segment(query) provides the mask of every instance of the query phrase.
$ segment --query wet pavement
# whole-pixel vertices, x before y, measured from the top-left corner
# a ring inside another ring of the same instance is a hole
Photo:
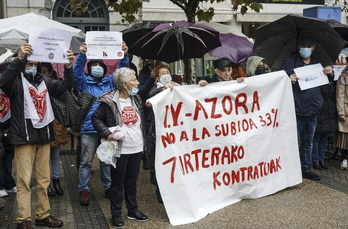
[[[217,211],[194,223],[173,227],[169,221],[164,206],[157,202],[154,185],[150,183],[150,172],[141,168],[139,177],[137,198],[139,207],[150,219],[146,222],[137,222],[126,218],[127,210],[123,207],[123,218],[126,228],[201,228],[331,228],[348,228],[348,171],[340,170],[339,154],[336,157],[326,162],[331,168],[327,170],[313,170],[323,178],[319,182],[304,179],[302,183],[293,187],[283,190],[272,195],[257,199],[244,200]],[[114,228],[110,223],[111,216],[109,199],[105,198],[105,193],[100,181],[99,163],[96,157],[92,166],[91,184],[91,195],[92,203],[88,206],[79,206],[78,179],[75,152],[70,150],[70,143],[62,147],[61,158],[61,171],[60,178],[62,187],[65,192],[63,196],[50,197],[51,211],[52,215],[64,221],[63,228]],[[17,207],[15,194],[10,193],[9,196],[0,198],[0,204],[3,208],[0,212],[0,228],[16,228]],[[32,185],[32,218],[35,219],[35,186]]]

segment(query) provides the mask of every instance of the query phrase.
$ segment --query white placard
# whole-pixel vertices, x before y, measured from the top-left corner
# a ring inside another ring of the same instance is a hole
[[[333,65],[334,77],[334,81],[337,81],[342,72],[348,65]]]
[[[211,83],[204,87],[193,85],[180,86],[174,87],[173,91],[165,90],[150,99],[154,110],[156,125],[156,176],[165,207],[171,224],[176,225],[191,223],[196,221],[215,211],[244,199],[260,198],[300,183],[302,179],[297,137],[297,129],[294,103],[291,83],[285,71],[279,71],[247,78],[241,83],[234,81]]]
[[[69,61],[67,57],[67,51],[69,48],[72,37],[72,32],[63,30],[46,28],[42,27],[30,27],[29,39],[28,43],[32,45],[33,51],[32,55],[28,56],[28,60],[33,61],[43,62],[58,63],[68,63]]]
[[[122,50],[122,33],[120,32],[100,31],[90,31],[86,33],[87,52],[86,54],[88,59],[121,59],[124,57],[124,53]]]
[[[295,75],[299,78],[298,81],[301,90],[304,90],[316,87],[330,83],[329,82],[327,77],[328,76],[323,73],[323,68],[321,64],[313,64],[315,65],[310,65],[297,68],[294,69]]]

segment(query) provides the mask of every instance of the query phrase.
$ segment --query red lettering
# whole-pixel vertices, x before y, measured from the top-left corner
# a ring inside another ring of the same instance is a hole
[[[162,164],[165,165],[171,162],[173,162],[172,166],[171,175],[171,179],[170,177],[171,183],[174,183],[174,175],[176,163],[176,157],[173,157],[163,162]]]
[[[256,90],[253,95],[253,101],[252,108],[251,112],[254,112],[254,108],[255,104],[257,106],[257,110],[260,110],[259,99],[258,93]]]
[[[252,178],[253,168],[254,167],[250,166],[248,168],[248,176],[247,180],[253,179]]]
[[[229,150],[227,146],[225,146],[222,154],[221,161],[222,164],[226,164],[224,163],[225,159],[227,160],[227,164],[230,164],[231,163],[230,158],[230,154]]]
[[[276,158],[276,169],[278,172],[278,168],[281,169],[280,162],[280,157]]]
[[[205,139],[206,134],[209,138],[210,136],[210,134],[208,130],[204,127],[203,126],[202,133],[202,139]]]
[[[177,106],[176,111],[173,106],[172,104],[171,106],[171,110],[173,121],[173,126],[178,126],[178,120],[179,114],[181,110],[183,102],[179,102]]]
[[[254,166],[254,175],[253,179],[259,179],[258,168],[257,166]]]
[[[233,169],[231,173],[232,181],[232,186],[235,182],[239,183],[240,181],[240,173],[239,169],[236,173]]]
[[[197,136],[196,132],[196,128],[193,128],[193,136],[192,141],[197,141],[201,139],[197,138],[196,134]]]
[[[246,93],[241,93],[236,96],[235,105],[236,114],[238,115],[238,107],[242,107],[244,108],[244,112],[247,114],[248,113],[248,109],[246,105],[247,100],[247,96]],[[241,98],[243,98],[243,101],[240,101]]]
[[[222,114],[217,114],[215,113],[216,111],[217,97],[215,97],[213,98],[205,99],[205,102],[213,102],[212,107],[211,113],[211,117],[212,119],[216,119],[222,117]]]
[[[230,183],[231,179],[229,174],[228,173],[224,173],[222,178],[223,182],[226,186]]]
[[[163,147],[165,148],[167,147],[167,143],[170,144],[176,143],[175,142],[175,135],[172,133],[166,133],[166,136],[162,135],[161,138]]]
[[[191,152],[191,155],[192,153],[195,157],[196,167],[196,171],[200,170],[199,169],[199,162],[198,164],[199,161],[198,154],[201,153],[201,149],[198,149]]]
[[[191,157],[190,154],[187,153],[183,155],[184,159],[184,162],[186,173],[190,172],[188,170],[188,166],[191,170],[192,173],[194,170],[192,165],[190,161]]]
[[[202,161],[202,168],[208,168],[209,166],[210,165],[205,163],[208,161],[209,157],[206,155],[211,151],[209,150],[203,150]]]
[[[233,109],[232,101],[230,96],[225,96],[222,101],[222,104],[223,110],[227,115],[231,114],[231,113]],[[226,109],[226,101],[228,102],[229,106],[229,110]]]
[[[219,154],[221,153],[221,149],[219,147],[215,147],[212,149],[211,162],[211,166],[218,165],[219,165]],[[215,162],[216,160],[216,164]]]
[[[240,170],[242,174],[242,183],[245,179],[245,175],[244,172],[248,169],[245,167],[241,167]]]
[[[220,183],[218,179],[217,179],[220,174],[220,172],[215,173],[214,171],[213,176],[213,186],[215,191],[216,189],[216,185],[220,186],[221,185],[221,181]]]
[[[276,172],[276,169],[275,164],[273,158],[270,162],[270,173],[273,174],[271,173]]]
[[[187,142],[189,140],[187,135],[186,131],[182,131],[181,134],[180,138],[180,142],[185,139]]]
[[[196,101],[196,105],[193,119],[195,122],[198,118],[199,111],[202,111],[204,115],[205,119],[208,119],[208,115],[203,105],[197,100]]]

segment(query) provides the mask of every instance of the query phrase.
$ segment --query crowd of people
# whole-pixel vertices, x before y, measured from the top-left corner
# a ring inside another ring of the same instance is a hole
[[[87,44],[83,43],[76,58],[71,50],[67,50],[68,63],[64,67],[64,79],[58,79],[50,63],[42,63],[26,60],[33,52],[31,44],[25,44],[20,48],[17,56],[7,67],[0,77],[0,91],[3,103],[0,115],[1,130],[0,139],[0,197],[6,197],[10,192],[17,193],[18,211],[18,228],[33,228],[31,216],[31,190],[30,186],[32,170],[35,174],[37,203],[35,218],[35,225],[42,225],[50,227],[59,227],[63,225],[62,221],[51,216],[48,196],[65,195],[60,183],[60,146],[68,142],[66,127],[55,118],[50,98],[60,98],[61,94],[74,89],[77,94],[86,91],[97,98],[82,124],[78,129],[81,148],[77,156],[79,183],[76,188],[80,191],[79,203],[85,206],[90,204],[90,185],[91,167],[95,153],[102,139],[116,142],[117,147],[111,158],[117,163],[115,167],[100,161],[100,179],[105,191],[105,198],[110,198],[112,224],[117,228],[125,227],[122,217],[122,203],[124,198],[128,212],[127,217],[139,221],[147,221],[148,217],[139,209],[136,197],[137,191],[137,181],[142,159],[144,169],[150,169],[151,181],[156,187],[157,202],[163,203],[156,177],[155,162],[156,135],[154,114],[148,99],[165,90],[185,84],[182,80],[175,83],[169,66],[158,60],[150,60],[138,73],[128,57],[128,46],[123,42],[124,58],[119,61],[115,71],[107,76],[107,67],[102,59],[92,59],[88,61],[86,56]],[[329,84],[301,91],[294,68],[320,63],[319,59],[312,55],[315,45],[315,39],[303,35],[299,40],[298,50],[282,62],[280,69],[288,74],[293,88],[302,173],[303,177],[312,180],[319,180],[320,176],[314,173],[312,169],[330,169],[325,160],[325,153],[329,137],[335,135],[334,147],[339,148],[342,156],[341,169],[348,169],[347,157],[348,149],[348,67],[341,73],[333,72],[332,66],[325,66],[323,72],[328,78]],[[253,56],[247,60],[243,75],[239,66],[237,73],[233,73],[233,65],[228,58],[220,58],[213,62],[215,73],[212,78],[199,81],[198,84],[202,86],[215,82],[235,80],[242,84],[245,78],[270,72],[266,58]],[[16,180],[12,176],[12,159],[16,165]],[[334,74],[340,74],[338,80],[334,82]],[[50,185],[52,179],[53,189]]]

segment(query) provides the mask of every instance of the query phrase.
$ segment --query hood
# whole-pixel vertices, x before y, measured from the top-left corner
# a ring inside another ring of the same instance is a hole
[[[263,57],[256,56],[252,56],[248,58],[246,65],[246,73],[248,77],[250,76],[254,76],[255,74],[256,69],[261,60],[265,60],[264,59]]]
[[[101,64],[101,65],[104,69],[104,76],[105,76],[107,72],[107,68],[105,64],[102,59],[90,59],[90,60],[87,64],[87,70],[89,75],[91,76],[91,64],[96,62]]]

